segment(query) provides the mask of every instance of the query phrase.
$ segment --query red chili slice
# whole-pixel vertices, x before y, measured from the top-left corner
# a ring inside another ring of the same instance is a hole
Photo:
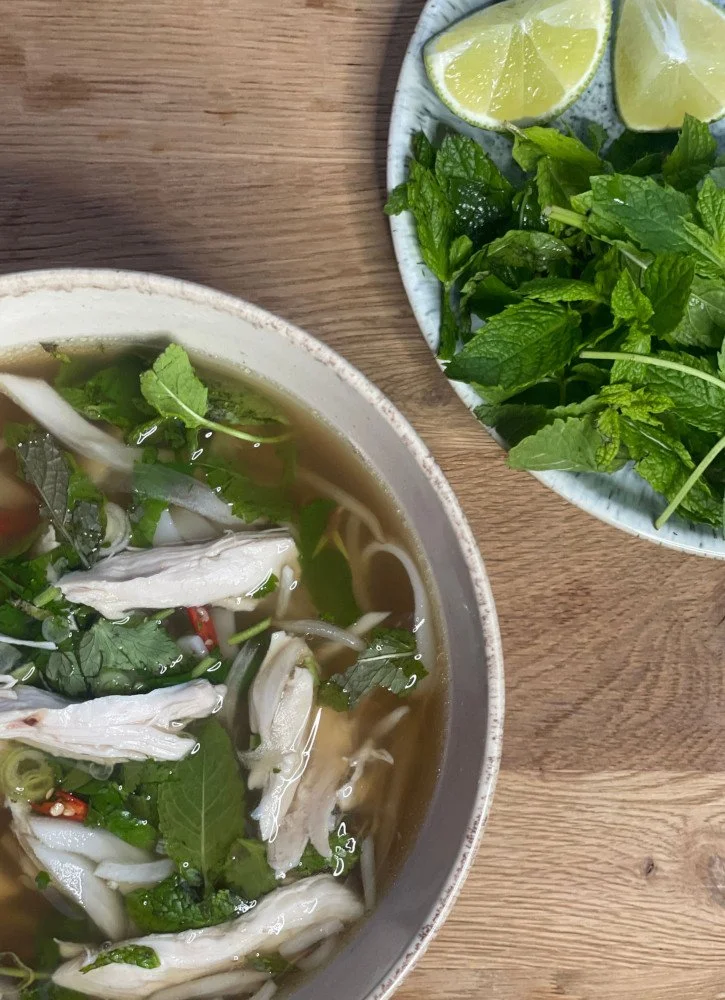
[[[196,633],[203,641],[208,650],[212,650],[218,646],[218,637],[214,623],[206,607],[194,607],[186,609],[190,622]]]
[[[73,794],[58,788],[51,798],[41,803],[32,804],[31,809],[37,813],[54,818],[67,819],[79,822],[84,822],[88,815],[89,807],[87,803]]]

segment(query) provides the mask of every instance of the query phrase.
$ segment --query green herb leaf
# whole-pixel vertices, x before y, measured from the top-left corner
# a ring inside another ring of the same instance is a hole
[[[604,298],[591,283],[576,279],[568,278],[547,277],[535,279],[522,283],[518,290],[519,294],[539,301],[552,303],[561,302],[603,302]]]
[[[721,345],[725,331],[725,284],[709,279],[695,277],[692,284],[689,297],[683,317],[677,327],[669,332],[666,339],[675,344],[704,348],[717,348]]]
[[[320,691],[321,703],[337,707],[328,697],[333,692],[321,693],[329,685],[338,687],[347,698],[348,708],[354,708],[363,697],[378,687],[400,696],[409,694],[428,673],[418,656],[415,637],[405,630],[377,628],[371,633],[369,646],[360,656],[357,662],[342,675],[334,675]],[[336,691],[333,698],[340,701]]]
[[[533,272],[549,271],[570,260],[572,255],[570,249],[563,241],[552,235],[534,230],[510,230],[502,237],[490,243],[485,253],[485,259],[489,266],[519,268],[524,268]]]
[[[448,365],[447,373],[450,378],[473,381],[483,386],[499,387],[508,391],[526,386],[556,371],[572,359],[580,344],[579,315],[561,305],[527,302],[509,306],[501,313],[490,318],[485,326]]]
[[[142,933],[176,933],[191,929],[199,929],[216,925],[233,919],[249,910],[251,904],[227,889],[215,891],[206,896],[201,885],[175,874],[152,888],[134,890],[126,895],[125,902],[129,916]]]
[[[663,161],[666,155],[672,151],[677,141],[676,132],[654,133],[642,133],[626,130],[614,140],[607,153],[607,158],[617,172],[642,176],[648,174],[661,172]]]
[[[577,472],[609,471],[609,466],[603,466],[598,456],[606,441],[592,416],[557,419],[533,435],[522,440],[509,451],[508,462],[512,468],[527,469],[533,471],[553,470]]]
[[[153,619],[136,624],[120,624],[102,619],[81,637],[79,648],[79,660],[83,674],[90,683],[94,695],[110,693],[102,681],[106,672],[121,672],[139,680],[148,676],[156,677],[163,676],[180,663],[181,657],[177,646],[161,624]]]
[[[405,211],[409,210],[409,204],[407,190],[407,183],[405,181],[397,186],[390,192],[384,208],[386,215],[398,215]]]
[[[140,380],[141,390],[146,401],[163,417],[179,419],[186,427],[193,428],[204,426],[208,405],[208,391],[196,375],[190,360],[185,350],[177,344],[170,344],[155,362],[152,369],[143,373]]]
[[[303,580],[321,617],[343,627],[350,625],[360,617],[360,611],[354,596],[350,566],[330,530],[330,520],[337,507],[333,500],[317,499],[301,508],[299,515],[299,547],[303,573]]]
[[[237,468],[234,468],[218,457],[206,456],[201,461],[199,467],[205,476],[207,484],[219,494],[227,503],[231,504],[233,514],[248,523],[261,520],[277,523],[288,522],[292,519],[292,506],[291,499],[286,490],[278,486],[260,485]]]
[[[662,169],[664,180],[673,187],[683,191],[693,188],[703,179],[715,164],[717,153],[717,144],[707,124],[686,113],[677,144],[672,152],[665,160]]]
[[[78,412],[91,421],[104,421],[126,431],[146,421],[153,412],[142,396],[139,387],[139,379],[146,366],[142,359],[133,355],[118,359],[113,365],[88,376],[86,359],[73,359],[61,367],[55,383],[57,390]]]
[[[664,253],[657,256],[645,271],[643,277],[643,290],[653,309],[650,324],[658,336],[664,337],[678,327],[682,320],[687,307],[695,271],[693,262],[684,256],[670,253]]]
[[[152,546],[161,515],[168,509],[168,504],[165,500],[145,498],[142,502],[134,506],[130,512],[130,517],[132,525],[132,536],[131,541],[134,546],[143,548]]]
[[[278,887],[279,883],[272,868],[268,865],[266,845],[259,841],[241,837],[236,840],[231,847],[221,877],[226,885],[240,893],[247,900],[257,899]]]
[[[212,421],[232,425],[258,425],[270,422],[287,422],[278,407],[272,400],[248,387],[227,387],[218,382],[208,381],[208,416]]]
[[[448,134],[443,140],[435,158],[435,174],[441,189],[446,195],[453,209],[455,233],[467,235],[474,244],[479,245],[491,237],[494,226],[509,213],[513,188],[478,143],[466,136],[458,134]],[[460,261],[456,264],[451,263],[452,270],[461,265]]]
[[[684,233],[683,220],[691,211],[690,201],[686,195],[671,188],[662,187],[650,177],[641,178],[621,175],[591,177],[593,198],[591,216],[592,220],[608,229],[620,227],[626,234],[645,249],[657,253],[668,251],[688,254],[690,245]]]
[[[410,165],[410,175],[408,183],[408,204],[415,218],[417,234],[423,260],[438,279],[444,282],[448,280],[450,272],[449,255],[449,246],[454,236],[454,216],[449,202],[434,174],[414,160]]]
[[[652,304],[644,293],[640,290],[629,272],[625,270],[621,272],[619,279],[612,293],[611,300],[611,307],[615,320],[627,323],[634,321],[644,325],[652,316],[654,311]]]
[[[671,369],[639,364],[632,362],[628,381],[648,386],[671,399],[678,416],[683,420],[695,426],[718,435],[725,433],[725,389],[692,375]],[[714,375],[718,374],[708,359],[674,352],[661,352],[656,356]]]
[[[604,165],[601,159],[590,149],[576,137],[564,134],[551,127],[534,126],[517,131],[513,152],[514,159],[525,170],[532,170],[542,156],[548,156],[554,159],[580,168],[589,175],[601,173]]]
[[[157,954],[152,948],[142,945],[125,945],[102,951],[93,962],[80,968],[81,973],[87,973],[93,970],[111,964],[133,965],[145,969],[154,969],[160,967],[160,960]]]
[[[306,877],[330,870],[336,877],[343,877],[350,873],[359,863],[361,844],[361,840],[351,834],[348,830],[348,824],[346,820],[342,820],[336,829],[330,836],[330,854],[327,858],[320,855],[312,845],[308,844],[303,854],[299,865],[294,870],[294,874],[300,877]]]
[[[199,748],[179,763],[175,770],[175,780],[161,786],[159,801],[160,825],[168,853],[182,869],[189,867],[201,873],[207,887],[213,883],[225,864],[231,844],[243,835],[245,787],[241,777],[230,738],[218,721],[208,720],[199,733]]]

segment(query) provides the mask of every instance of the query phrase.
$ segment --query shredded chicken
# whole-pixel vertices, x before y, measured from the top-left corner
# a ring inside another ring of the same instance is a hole
[[[248,785],[252,789],[263,788],[262,800],[252,816],[259,821],[261,838],[266,841],[273,840],[292,800],[296,786],[305,770],[314,733],[311,723],[315,686],[313,674],[304,664],[312,659],[311,651],[302,640],[278,631],[272,635],[269,649],[250,691],[250,727],[261,739],[260,747],[244,755],[243,762],[249,769]]]
[[[204,679],[172,687],[159,689],[145,694],[103,697],[80,703],[69,703],[58,696],[24,685],[18,685],[4,694],[17,696],[0,698],[0,740],[13,739],[53,754],[79,760],[111,764],[145,760],[176,761],[185,757],[194,747],[196,740],[180,731],[187,722],[211,715],[220,708],[227,689],[222,685],[214,686]]]
[[[277,889],[264,898],[255,908],[233,921],[204,929],[172,934],[157,934],[130,940],[126,944],[146,946],[154,949],[160,963],[157,968],[147,969],[132,965],[107,965],[82,973],[81,968],[98,955],[98,949],[69,961],[59,967],[51,978],[60,986],[109,1000],[141,1000],[161,990],[194,978],[200,979],[235,969],[245,957],[257,953],[268,954],[278,951],[280,946],[307,929],[328,921],[337,921],[347,924],[362,917],[363,907],[355,893],[330,875],[321,875],[302,880],[288,887]]]
[[[253,596],[273,574],[279,578],[284,566],[297,563],[297,550],[293,538],[282,529],[260,532],[241,532],[203,543],[162,547],[143,551],[125,552],[99,562],[90,570],[68,573],[57,582],[67,600],[92,607],[109,619],[118,619],[130,610],[213,605],[239,610],[252,610],[258,601]]]

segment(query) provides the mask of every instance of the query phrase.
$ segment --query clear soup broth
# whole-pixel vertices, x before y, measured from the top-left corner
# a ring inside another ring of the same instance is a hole
[[[2,996],[73,998],[269,996],[325,963],[387,888],[411,847],[436,781],[446,716],[446,669],[432,593],[401,512],[355,451],[324,422],[266,385],[235,379],[173,345],[155,350],[88,350],[69,356],[55,352],[5,359],[0,378],[0,721],[0,871]]]

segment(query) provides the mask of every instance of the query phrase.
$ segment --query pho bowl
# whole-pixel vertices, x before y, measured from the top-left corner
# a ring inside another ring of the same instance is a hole
[[[471,864],[488,814],[499,764],[503,716],[502,657],[494,604],[484,566],[471,532],[447,482],[419,437],[392,404],[359,372],[329,348],[288,323],[248,303],[201,286],[149,274],[104,270],[56,269],[0,277],[0,359],[23,354],[51,341],[61,352],[78,344],[108,347],[176,342],[196,360],[242,378],[252,375],[322,423],[350,448],[398,510],[413,542],[438,616],[439,639],[449,665],[437,770],[430,799],[406,855],[369,916],[356,929],[330,963],[295,989],[296,1000],[335,996],[350,1000],[380,1000],[389,995],[421,956],[450,909]]]

